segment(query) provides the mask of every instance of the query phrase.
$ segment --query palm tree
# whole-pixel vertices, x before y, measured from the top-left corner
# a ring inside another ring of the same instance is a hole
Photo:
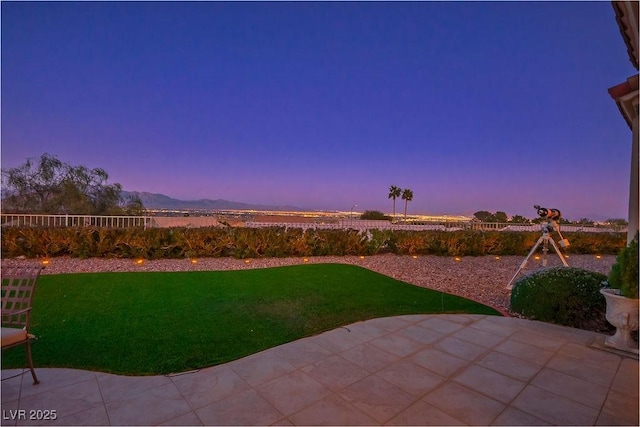
[[[406,222],[407,212],[407,205],[409,201],[412,201],[414,195],[411,189],[405,189],[402,191],[402,195],[401,198],[406,201],[405,202],[405,207],[404,214],[405,220]]]
[[[392,198],[393,200],[393,217],[395,221],[396,199],[396,198],[401,196],[402,189],[394,185],[391,185],[389,189],[389,193],[388,198]]]

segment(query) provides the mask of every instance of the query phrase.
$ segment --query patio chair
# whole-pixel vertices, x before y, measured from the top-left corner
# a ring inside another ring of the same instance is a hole
[[[32,300],[38,278],[39,278],[43,266],[31,266],[27,267],[17,267],[3,268],[1,273],[2,279],[1,292],[2,310],[1,315],[2,319],[1,332],[1,350],[20,345],[25,345],[27,362],[33,378],[34,385],[39,383],[34,368],[30,345],[35,336],[29,333],[30,319],[30,313],[32,306]]]

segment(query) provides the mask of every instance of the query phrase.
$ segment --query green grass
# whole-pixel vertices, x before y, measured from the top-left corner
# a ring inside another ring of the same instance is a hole
[[[459,313],[500,314],[494,309],[463,298],[414,286],[359,267],[339,264],[319,264],[236,271],[196,272],[152,272],[42,275],[36,292],[32,317],[32,330],[39,338],[32,347],[36,367],[65,367],[134,375],[162,374],[184,371],[224,363],[275,346],[351,323],[372,318],[417,313]],[[21,347],[3,352],[2,368],[24,367],[24,352]]]

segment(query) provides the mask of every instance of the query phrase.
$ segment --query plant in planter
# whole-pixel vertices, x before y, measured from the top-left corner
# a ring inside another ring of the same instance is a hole
[[[638,233],[628,246],[622,249],[616,258],[616,262],[612,268],[608,278],[608,286],[599,291],[604,295],[607,303],[606,318],[617,329],[615,334],[604,341],[607,346],[622,350],[638,353],[638,344],[633,339],[631,333],[638,330],[639,322],[639,307],[638,282],[639,278],[638,267]]]

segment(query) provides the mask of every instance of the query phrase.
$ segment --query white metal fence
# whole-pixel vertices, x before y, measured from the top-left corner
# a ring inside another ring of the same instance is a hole
[[[0,214],[0,224],[4,227],[91,227],[122,228],[197,227],[215,226],[219,224],[214,217],[186,217],[114,216],[60,215]],[[384,230],[402,230],[413,231],[436,230],[447,231],[470,230],[493,231],[541,231],[541,224],[490,223],[486,222],[455,222],[451,221],[422,223],[418,224],[401,223],[392,223],[388,221],[346,219],[335,223],[300,223],[246,222],[245,226],[249,228],[279,227],[309,229],[351,229],[362,231],[375,229]],[[626,227],[579,225],[560,225],[561,232],[626,232]]]
[[[418,231],[434,230],[445,231],[475,230],[482,231],[523,231],[540,232],[542,228],[541,224],[522,224],[500,223],[476,222],[439,222],[418,224],[392,223],[388,221],[372,221],[346,220],[339,223],[280,223],[258,222],[247,222],[246,226],[252,228],[275,227],[295,228],[308,229],[352,229],[360,231],[365,231],[374,229],[383,230],[395,230]],[[559,229],[563,232],[603,232],[607,233],[618,232],[626,232],[626,228],[606,227],[601,227],[589,225],[561,225]]]
[[[116,228],[133,228],[137,227],[144,228],[148,228],[151,223],[151,217],[136,216],[102,216],[80,215],[40,215],[18,214],[0,214],[2,227],[93,227]]]

